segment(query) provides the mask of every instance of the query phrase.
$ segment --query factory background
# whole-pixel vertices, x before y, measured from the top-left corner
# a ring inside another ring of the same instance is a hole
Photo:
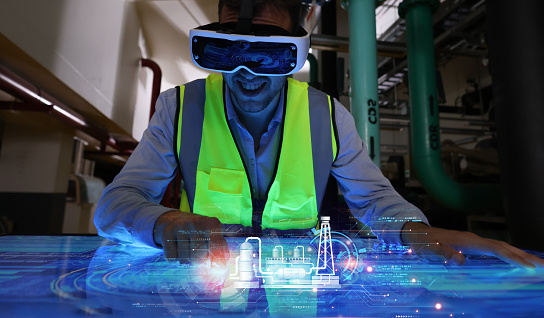
[[[314,1],[306,21],[313,34],[311,56],[303,70],[293,76],[334,96],[356,115],[356,122],[374,118],[376,143],[366,141],[369,153],[401,195],[424,211],[433,225],[452,229],[469,230],[484,236],[508,241],[522,247],[544,249],[544,55],[543,20],[537,15],[543,11],[543,3],[537,0],[511,1],[472,0],[410,1],[405,18],[398,17],[401,0],[375,1],[379,4],[371,14],[376,17],[376,102],[372,112],[353,103],[360,89],[353,84],[357,73],[353,50],[355,36],[365,31],[365,24],[355,25],[355,17],[368,15],[368,10],[359,13],[360,3],[374,2],[366,0]],[[217,20],[217,0],[202,0],[0,0],[0,203],[0,233],[28,234],[97,233],[91,219],[102,189],[119,171],[142,135],[158,92],[209,75],[192,64],[189,46],[189,29]],[[433,124],[428,142],[419,142],[414,130],[433,122],[424,111],[417,111],[411,98],[417,93],[419,69],[410,74],[410,49],[414,56],[424,54],[413,49],[421,46],[408,33],[419,17],[409,13],[411,6],[423,6],[432,12],[428,24],[433,46],[432,84],[436,86],[430,111],[440,126]],[[345,213],[332,181],[328,204],[330,210]],[[439,150],[440,164],[432,166],[421,160],[431,150]]]

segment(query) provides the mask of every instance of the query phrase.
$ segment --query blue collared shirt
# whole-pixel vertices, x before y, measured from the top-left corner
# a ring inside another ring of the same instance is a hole
[[[247,172],[253,186],[252,193],[256,199],[266,199],[266,191],[273,175],[280,143],[282,129],[277,128],[283,124],[283,107],[278,107],[266,130],[259,141],[255,141],[249,132],[239,118],[233,106],[229,91],[228,86],[224,84],[225,90],[225,102],[227,106],[227,117],[230,127],[233,127],[234,138],[237,144],[243,148],[242,154],[242,158],[247,168]],[[284,91],[282,89],[278,105],[284,105]],[[255,142],[259,143],[258,149],[255,153]]]
[[[177,105],[175,89],[170,89],[160,95],[156,104],[156,110],[139,144],[117,177],[104,191],[95,213],[95,223],[101,236],[120,243],[150,246],[156,246],[153,240],[153,230],[155,222],[161,214],[171,210],[159,204],[167,186],[176,173],[176,162],[173,150],[175,117]],[[336,179],[339,187],[352,214],[362,222],[370,226],[374,234],[387,243],[401,245],[400,230],[407,221],[421,221],[428,224],[426,217],[420,210],[403,199],[394,189],[378,168],[371,160],[355,128],[354,119],[344,106],[335,99],[335,117],[338,130],[339,152],[330,172]],[[231,101],[227,86],[225,84],[227,116],[236,141],[242,148],[242,157],[247,167],[254,193],[259,198],[265,198],[267,187],[272,177],[280,141],[283,122],[283,107],[278,107],[260,141],[255,141],[238,117]],[[282,89],[279,104],[283,105],[284,93]],[[256,153],[254,142],[260,142]]]

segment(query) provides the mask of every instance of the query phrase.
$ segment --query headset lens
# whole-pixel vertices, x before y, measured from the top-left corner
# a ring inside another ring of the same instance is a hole
[[[192,42],[192,50],[194,61],[200,66],[204,68],[224,72],[230,72],[235,70],[241,66],[245,66],[256,74],[279,75],[287,74],[294,70],[297,65],[297,46],[292,43],[262,42],[233,41],[225,39],[194,36]]]

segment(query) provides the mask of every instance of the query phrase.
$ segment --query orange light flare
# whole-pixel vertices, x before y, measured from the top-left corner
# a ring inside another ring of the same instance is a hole
[[[350,257],[343,260],[343,264],[342,264],[345,269],[347,269],[351,270],[356,268],[357,266],[357,262]]]

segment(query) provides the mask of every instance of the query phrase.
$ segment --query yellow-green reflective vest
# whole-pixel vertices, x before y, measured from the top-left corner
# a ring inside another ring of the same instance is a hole
[[[252,226],[253,214],[253,203],[250,182],[239,149],[234,139],[227,120],[224,99],[223,79],[221,75],[212,74],[207,79],[198,80],[178,87],[178,108],[176,117],[174,150],[184,181],[184,190],[180,210],[217,218],[224,224],[240,224],[244,226]],[[337,137],[334,118],[334,103],[329,96],[308,86],[308,84],[288,79],[285,98],[283,131],[279,156],[276,163],[276,172],[268,192],[262,215],[262,228],[285,230],[294,229],[307,229],[315,226],[332,164],[337,154]]]

